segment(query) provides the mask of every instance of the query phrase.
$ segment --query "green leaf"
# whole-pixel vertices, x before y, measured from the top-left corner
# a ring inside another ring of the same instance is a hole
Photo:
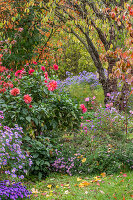
[[[33,158],[37,158],[39,155],[40,154],[35,154],[34,153]]]
[[[39,167],[40,164],[40,161],[37,160],[36,163]]]
[[[27,121],[31,122],[31,118],[32,117],[28,116],[26,118]]]
[[[45,161],[44,164],[50,167],[50,163],[47,161]]]
[[[38,125],[38,119],[36,117],[34,120],[36,125]]]

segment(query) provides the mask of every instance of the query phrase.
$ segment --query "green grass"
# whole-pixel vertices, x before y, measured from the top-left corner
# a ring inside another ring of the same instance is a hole
[[[84,103],[85,98],[89,97],[92,98],[94,96],[96,96],[96,99],[97,103],[104,105],[104,95],[102,87],[100,86],[95,87],[95,89],[92,89],[89,84],[84,83],[82,84],[75,84],[71,85],[67,88],[69,88],[69,90],[71,97],[75,98],[78,102],[83,103]]]
[[[31,195],[31,200],[42,200],[46,199],[53,200],[102,200],[115,200],[113,199],[122,200],[128,200],[133,199],[133,192],[132,188],[133,184],[133,172],[129,172],[125,174],[123,173],[110,175],[106,177],[102,177],[101,174],[99,177],[89,176],[84,177],[80,176],[73,176],[71,177],[67,175],[55,174],[51,174],[49,177],[42,181],[30,184],[30,190],[34,188],[35,192]],[[82,187],[79,187],[79,184],[85,182],[83,181],[87,181],[90,185]],[[82,178],[78,182],[77,178]]]

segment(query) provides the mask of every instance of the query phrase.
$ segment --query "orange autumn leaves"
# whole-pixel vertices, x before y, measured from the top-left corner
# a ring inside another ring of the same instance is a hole
[[[95,182],[98,184],[96,185],[101,185],[99,183],[101,180],[101,178],[105,178],[106,177],[106,173],[104,172],[100,174],[102,175],[100,176],[98,176],[94,177],[94,180],[92,180],[89,182],[85,180],[83,180],[83,179],[78,177],[77,179],[78,183],[79,181],[83,181],[79,184],[75,184],[75,186],[78,186],[80,188],[86,187],[90,185]]]

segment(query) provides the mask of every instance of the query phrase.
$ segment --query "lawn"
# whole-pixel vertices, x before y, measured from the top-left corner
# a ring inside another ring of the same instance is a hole
[[[128,200],[133,199],[133,172],[129,172],[125,173],[121,172],[119,174],[105,175],[107,174],[103,173],[98,176],[94,175],[95,176],[75,176],[69,177],[71,176],[55,173],[52,174],[44,180],[34,183],[30,183],[30,185],[29,189],[31,189],[33,194],[31,196],[31,200],[35,199],[36,200],[41,200],[45,199],[54,200],[80,200],[78,199],[87,200],[111,200],[115,199],[120,200]],[[29,184],[28,182],[27,186],[27,188]]]

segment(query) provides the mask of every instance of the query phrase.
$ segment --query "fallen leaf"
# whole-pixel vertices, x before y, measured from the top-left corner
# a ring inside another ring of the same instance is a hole
[[[101,175],[103,178],[106,177],[106,173],[104,172],[102,173],[101,174]]]
[[[83,179],[81,178],[77,178],[77,181],[81,181]]]
[[[123,174],[123,177],[127,177],[127,174]]]
[[[63,186],[68,187],[69,187],[69,184],[67,184]]]
[[[47,188],[51,189],[52,185],[47,185]]]
[[[45,196],[47,193],[41,193],[41,195]]]
[[[105,194],[105,192],[101,190],[99,190],[100,193]]]
[[[36,189],[34,188],[31,189],[32,193],[36,193],[35,194],[40,192]]]
[[[85,181],[81,183],[80,182],[79,187],[85,187],[89,185],[90,185],[90,183],[86,181]]]

